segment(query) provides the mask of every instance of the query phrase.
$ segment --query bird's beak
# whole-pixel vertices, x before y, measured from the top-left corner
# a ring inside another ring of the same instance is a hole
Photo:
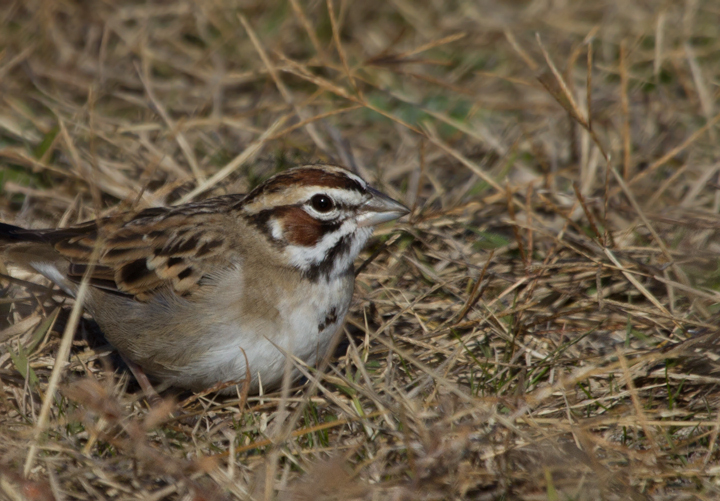
[[[358,221],[358,226],[363,227],[372,226],[399,218],[411,212],[407,207],[384,194],[372,188],[368,188],[372,197],[362,206]]]

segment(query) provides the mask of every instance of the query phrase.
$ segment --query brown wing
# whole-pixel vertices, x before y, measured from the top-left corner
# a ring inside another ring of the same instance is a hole
[[[238,194],[172,208],[149,209],[134,215],[123,214],[66,229],[44,232],[43,238],[54,245],[55,250],[70,262],[68,277],[78,283],[87,270],[95,246],[100,245],[100,255],[90,278],[92,286],[134,297],[141,301],[148,300],[159,288],[170,287],[179,295],[191,295],[199,286],[201,280],[211,271],[229,263],[226,234],[229,222],[226,209],[243,198]]]

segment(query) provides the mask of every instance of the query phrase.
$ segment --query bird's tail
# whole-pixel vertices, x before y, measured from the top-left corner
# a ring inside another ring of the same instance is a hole
[[[35,231],[8,224],[0,223],[0,246],[4,244],[26,242],[41,242],[42,240],[39,234]]]

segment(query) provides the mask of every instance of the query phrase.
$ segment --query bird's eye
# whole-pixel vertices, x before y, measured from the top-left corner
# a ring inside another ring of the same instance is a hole
[[[328,196],[323,194],[319,194],[312,197],[311,202],[312,207],[317,211],[321,213],[326,213],[333,209],[335,204],[333,200]]]

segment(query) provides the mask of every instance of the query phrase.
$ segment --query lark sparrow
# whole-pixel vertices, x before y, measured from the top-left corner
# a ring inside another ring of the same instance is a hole
[[[313,164],[279,173],[246,195],[228,195],[175,207],[145,209],[138,213],[121,214],[62,229],[30,230],[0,223],[0,253],[7,261],[42,274],[73,297],[88,267],[95,245],[100,249],[85,304],[112,345],[126,358],[165,384],[199,391],[223,382],[244,380],[248,357],[251,391],[257,391],[260,381],[264,387],[276,387],[282,382],[287,352],[312,365],[321,359],[348,311],[354,287],[354,262],[376,225],[408,214],[408,208],[374,189],[358,176],[340,167]]]

